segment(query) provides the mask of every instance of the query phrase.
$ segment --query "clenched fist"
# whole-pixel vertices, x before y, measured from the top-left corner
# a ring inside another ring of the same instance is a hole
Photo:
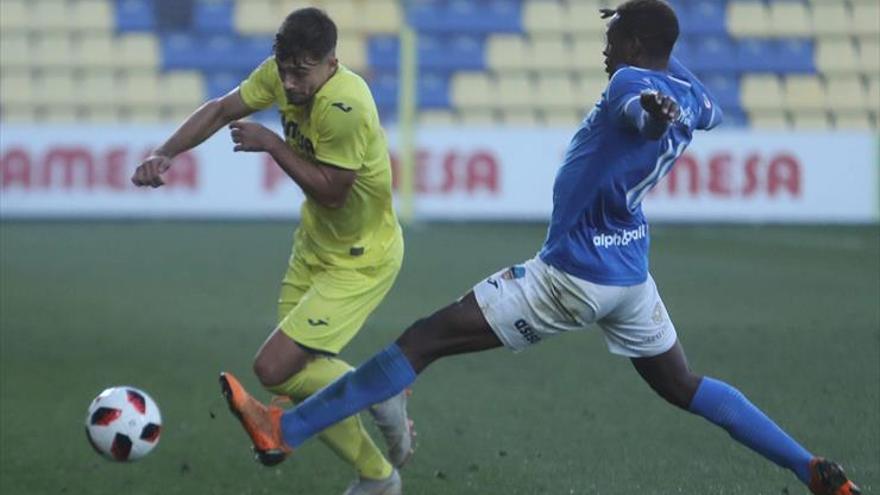
[[[656,91],[646,91],[641,93],[640,98],[640,103],[643,109],[654,119],[661,122],[671,122],[678,118],[680,110],[679,106],[672,97],[663,94]]]
[[[272,146],[277,145],[281,140],[279,136],[271,130],[260,124],[252,122],[242,121],[231,122],[229,127],[232,140],[235,145],[234,151],[258,152],[265,151],[270,151]]]
[[[149,156],[138,166],[131,179],[132,183],[140,187],[149,186],[155,188],[165,185],[161,175],[171,167],[171,159],[166,156],[155,154]]]

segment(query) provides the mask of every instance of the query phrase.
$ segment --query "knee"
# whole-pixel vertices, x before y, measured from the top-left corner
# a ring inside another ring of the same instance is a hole
[[[688,372],[673,377],[654,387],[655,391],[665,400],[671,404],[681,409],[688,410],[701,380],[701,376]]]
[[[255,359],[253,365],[253,371],[263,387],[272,387],[283,383],[303,369],[305,363],[281,363],[276,360],[263,355],[258,355]]]

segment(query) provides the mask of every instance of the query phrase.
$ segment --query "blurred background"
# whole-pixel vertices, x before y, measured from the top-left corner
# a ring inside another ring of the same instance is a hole
[[[338,58],[369,82],[389,138],[399,211],[405,222],[406,260],[395,288],[342,356],[354,364],[371,355],[414,320],[453,299],[485,275],[534,255],[544,238],[555,172],[574,129],[598,99],[608,80],[603,71],[604,24],[597,10],[618,3],[602,0],[0,0],[0,492],[16,494],[184,494],[341,493],[352,474],[317,442],[307,445],[295,459],[267,473],[250,462],[243,437],[223,409],[213,381],[221,368],[236,371],[256,390],[250,371],[252,355],[273,326],[278,284],[286,264],[302,194],[266,155],[234,153],[226,131],[177,158],[161,190],[136,190],[128,180],[134,169],[195,107],[236,87],[270,53],[274,32],[289,11],[309,4],[325,8],[339,28]],[[725,109],[721,128],[701,133],[643,204],[652,223],[652,269],[694,368],[731,381],[811,449],[841,461],[867,493],[880,490],[880,139],[880,4],[875,0],[673,0],[683,30],[675,54],[704,81]],[[723,432],[668,407],[648,390],[625,361],[608,355],[597,332],[582,332],[519,355],[496,352],[441,362],[420,380],[411,407],[420,430],[421,451],[403,475],[409,494],[806,494],[794,478],[730,442]],[[82,435],[82,420],[91,398],[108,385],[141,386],[157,400],[165,417],[162,443],[150,457],[135,465],[115,466],[94,456]],[[266,110],[254,118],[278,130],[278,111]]]

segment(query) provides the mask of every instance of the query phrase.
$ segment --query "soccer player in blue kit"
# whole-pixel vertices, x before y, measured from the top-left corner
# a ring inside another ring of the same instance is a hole
[[[546,240],[537,257],[488,277],[459,300],[410,326],[393,344],[288,412],[255,401],[229,372],[221,375],[224,396],[252,439],[256,450],[282,459],[324,428],[405,390],[428,365],[442,357],[506,346],[517,352],[557,334],[584,329],[594,323],[602,330],[610,352],[630,358],[641,377],[664,399],[725,429],[734,439],[795,474],[816,495],[852,495],[861,493],[837,463],[812,455],[728,383],[692,372],[648,267],[649,229],[640,204],[647,193],[670,169],[692,139],[694,130],[710,130],[721,122],[722,112],[700,81],[670,55],[680,30],[673,8],[661,0],[629,0],[615,10],[602,10],[603,17],[610,17],[604,54],[610,79],[607,88],[572,139],[554,183],[552,216]]]

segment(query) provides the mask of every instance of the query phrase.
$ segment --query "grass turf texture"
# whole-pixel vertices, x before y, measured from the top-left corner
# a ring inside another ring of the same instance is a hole
[[[7,223],[1,225],[0,380],[0,492],[12,494],[339,494],[354,475],[319,442],[313,440],[280,467],[268,469],[251,462],[246,438],[221,401],[216,379],[219,370],[234,370],[253,391],[259,390],[250,370],[252,356],[273,325],[276,290],[287,259],[292,227],[281,223],[81,223]],[[729,440],[725,433],[698,418],[669,407],[641,382],[627,360],[609,355],[598,332],[588,331],[552,340],[517,356],[504,350],[448,359],[433,365],[417,383],[410,409],[419,429],[420,448],[413,462],[403,471],[406,494],[805,494],[793,477]],[[653,232],[652,270],[695,369],[732,382],[812,451],[841,460],[867,493],[880,489],[880,308],[880,249],[877,228],[685,227],[659,226]],[[407,257],[396,287],[342,356],[357,364],[397,336],[406,324],[450,301],[490,272],[533,255],[544,237],[541,225],[424,225],[407,231]],[[131,465],[112,464],[92,453],[81,425],[89,402],[103,387],[121,384],[141,386],[159,402],[165,420],[161,444],[147,459]]]

